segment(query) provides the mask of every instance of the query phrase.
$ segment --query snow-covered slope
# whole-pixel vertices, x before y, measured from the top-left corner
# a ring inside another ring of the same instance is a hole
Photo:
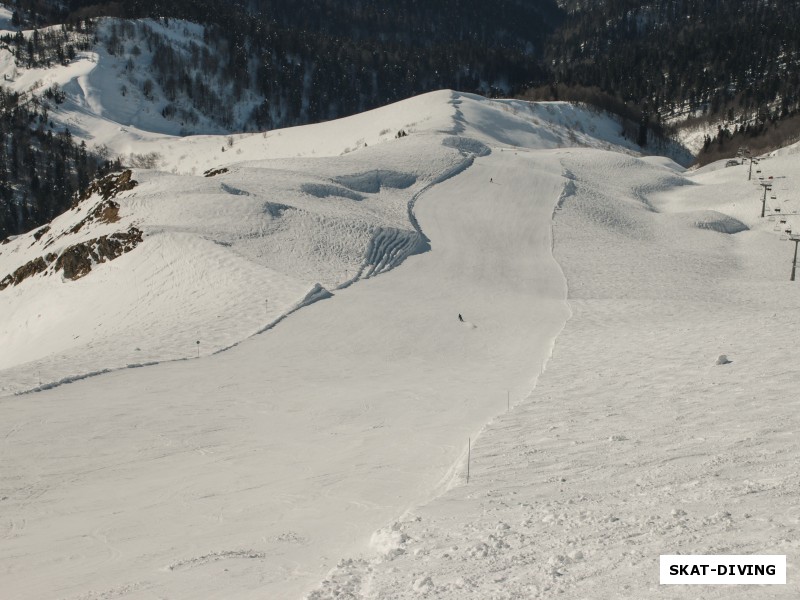
[[[168,143],[139,147],[144,153],[158,150],[164,163],[178,173],[136,169],[128,176],[133,183],[110,194],[94,193],[51,224],[0,246],[0,279],[19,273],[0,293],[0,332],[9,342],[0,349],[0,393],[17,392],[108,369],[211,354],[268,327],[301,304],[318,284],[329,291],[390,269],[429,246],[413,215],[414,202],[433,186],[470,166],[476,157],[491,153],[487,143],[507,147],[555,147],[572,143],[623,148],[614,121],[564,103],[534,105],[518,102],[494,102],[444,91],[339,121],[263,134],[241,135],[231,144],[217,136],[174,138]],[[129,236],[134,229],[142,240],[112,261],[87,255],[91,271],[76,278],[59,266],[60,256],[75,250],[92,253],[85,248],[104,236]],[[465,136],[465,122],[476,123]],[[102,210],[112,210],[111,218],[102,218]]]
[[[198,109],[207,99],[192,100],[174,90],[167,92],[156,83],[152,67],[154,55],[160,51],[173,53],[176,58],[213,54],[204,40],[204,29],[201,25],[179,20],[166,21],[148,19],[131,21],[113,18],[100,18],[95,22],[91,31],[74,29],[62,31],[60,25],[37,30],[40,36],[51,30],[66,39],[63,44],[81,48],[66,64],[59,64],[54,51],[49,65],[30,66],[25,60],[15,61],[10,49],[0,48],[0,69],[3,87],[23,94],[40,96],[50,87],[57,86],[68,95],[65,104],[49,104],[54,122],[66,127],[99,146],[121,126],[133,134],[149,137],[156,135],[188,135],[194,133],[226,133],[231,130],[241,130],[251,111],[261,101],[248,92],[236,97],[230,85],[216,80],[209,72],[181,73],[189,77],[198,76],[207,95],[214,94],[219,106],[215,106],[216,114]],[[3,13],[0,11],[0,35],[13,32],[3,27]],[[23,37],[30,40],[34,30],[22,30]]]
[[[313,600],[344,597],[378,599],[435,598],[794,598],[800,589],[795,576],[800,551],[797,464],[800,457],[797,383],[800,377],[795,339],[800,320],[799,283],[789,281],[793,248],[784,229],[800,226],[797,152],[787,148],[762,163],[765,181],[772,177],[777,198],[768,197],[766,217],[760,219],[762,194],[757,180],[747,182],[747,168],[708,168],[684,179],[656,163],[593,150],[569,149],[547,157],[558,161],[569,178],[554,218],[554,255],[566,274],[571,317],[557,339],[551,360],[529,398],[487,424],[472,449],[469,483],[462,462],[458,482],[439,498],[405,513],[373,535],[373,553],[348,556],[308,597]],[[659,555],[672,554],[787,555],[789,577],[785,586],[659,586]]]
[[[757,179],[748,183],[745,168],[707,168],[689,175],[668,160],[641,157],[620,138],[614,121],[568,104],[504,102],[441,91],[337,122],[254,135],[179,138],[121,129],[94,109],[69,113],[117,151],[153,156],[161,170],[139,168],[100,189],[49,226],[0,246],[0,276],[32,263],[1,291],[0,452],[0,558],[4,592],[15,598],[446,598],[640,598],[659,595],[657,557],[665,553],[788,554],[791,573],[797,563],[797,400],[797,355],[791,344],[798,324],[800,297],[788,278],[791,245],[780,237],[799,211],[796,153],[778,153],[761,164],[776,186],[763,220]],[[671,598],[752,597],[752,588],[665,591]],[[61,256],[80,245],[106,249],[66,263],[83,276],[69,280]],[[334,296],[291,313],[308,295],[322,296],[318,283]],[[790,574],[790,585],[769,590],[773,597],[793,597],[799,589]],[[108,369],[114,371],[61,386],[53,383]],[[107,240],[129,234],[121,251]],[[464,476],[471,437],[470,482]]]

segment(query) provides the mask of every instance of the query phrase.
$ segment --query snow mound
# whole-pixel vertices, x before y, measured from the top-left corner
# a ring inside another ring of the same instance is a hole
[[[725,234],[736,234],[750,229],[745,223],[731,216],[712,210],[705,210],[682,213],[677,217],[685,223],[696,228],[703,229]]]
[[[416,231],[402,230],[391,228],[381,228],[374,234],[367,251],[363,277],[370,277],[389,270],[398,266],[409,256],[427,251],[430,247],[426,238]]]
[[[380,192],[382,187],[386,187],[398,189],[404,189],[408,188],[416,183],[417,177],[413,174],[381,169],[358,174],[337,176],[334,180],[344,186],[353,191],[371,194],[375,194]]]
[[[220,186],[221,190],[228,194],[233,195],[248,196],[251,194],[244,190],[239,189],[233,186],[221,182]]]
[[[301,186],[301,191],[309,195],[319,198],[338,197],[358,201],[364,200],[364,196],[353,191],[331,184],[326,184],[306,183]]]
[[[285,212],[290,210],[294,210],[294,208],[290,206],[283,204],[271,202],[265,202],[263,205],[263,212],[269,215],[274,219],[282,217]]]
[[[375,531],[371,536],[370,545],[380,557],[386,560],[390,560],[404,553],[406,544],[410,540],[403,531],[400,523],[394,523],[392,526]]]
[[[472,155],[476,157],[487,156],[491,153],[491,149],[484,143],[476,139],[459,136],[445,137],[441,142],[444,146],[458,150],[465,155]]]
[[[321,285],[318,282],[305,296],[298,305],[297,308],[301,308],[322,300],[330,298],[334,295]]]

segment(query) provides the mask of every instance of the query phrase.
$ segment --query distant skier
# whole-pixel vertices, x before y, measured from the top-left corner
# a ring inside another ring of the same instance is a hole
[[[493,183],[493,178],[490,178],[490,183]]]
[[[458,314],[458,318],[460,322],[464,322],[463,318],[461,314]]]

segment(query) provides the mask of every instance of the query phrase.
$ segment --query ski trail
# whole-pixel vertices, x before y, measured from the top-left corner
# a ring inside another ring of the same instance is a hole
[[[390,523],[372,534],[371,553],[359,558],[345,558],[328,575],[325,580],[305,597],[309,600],[329,600],[347,592],[354,598],[372,598],[373,567],[405,552],[406,537],[403,533],[403,523],[416,520],[415,511],[433,502],[455,487],[465,485],[467,454],[467,437],[471,438],[473,446],[478,445],[485,430],[499,418],[514,419],[515,405],[529,400],[531,393],[553,354],[557,338],[572,315],[567,299],[567,281],[563,271],[553,256],[553,217],[557,208],[570,194],[569,177],[551,175],[562,172],[555,156],[538,154],[536,158],[524,152],[507,170],[497,173],[498,165],[491,157],[479,159],[473,168],[449,183],[457,187],[455,197],[464,189],[473,189],[473,197],[487,193],[486,187],[481,188],[487,170],[492,172],[492,181],[504,181],[519,195],[528,196],[528,203],[537,205],[537,209],[526,213],[524,200],[511,203],[510,207],[490,205],[483,199],[461,209],[466,218],[476,219],[479,214],[468,208],[521,209],[522,214],[509,211],[508,219],[519,222],[527,216],[534,225],[538,245],[527,249],[537,258],[526,266],[534,272],[525,273],[513,271],[521,288],[531,295],[528,300],[548,315],[532,321],[530,329],[520,328],[516,334],[535,339],[537,350],[529,353],[531,357],[527,378],[515,381],[511,413],[507,416],[505,402],[499,403],[477,426],[464,431],[463,443],[450,465],[428,490],[420,489],[418,500],[411,504]],[[426,195],[420,205],[420,219],[431,239],[433,258],[441,249],[445,263],[457,270],[461,257],[450,254],[444,242],[460,237],[458,225],[447,231],[435,206],[444,200],[439,194],[447,194],[447,184]],[[514,226],[509,223],[510,240],[492,239],[493,243],[505,244],[505,260],[513,261],[515,252],[522,250],[514,244]],[[467,315],[483,314],[482,321],[490,332],[494,327],[491,313],[481,309],[482,302],[478,306],[463,309]],[[534,179],[538,185],[511,184],[511,179],[517,177]],[[456,323],[466,331],[473,332],[477,326],[466,318]],[[415,582],[415,592],[425,592],[426,582]],[[498,276],[484,265],[480,267],[483,276]],[[468,244],[481,244],[480,236],[472,235]],[[500,264],[498,271],[506,276],[511,267]],[[537,190],[532,194],[524,194],[518,190]],[[536,175],[530,176],[531,170],[537,170]]]

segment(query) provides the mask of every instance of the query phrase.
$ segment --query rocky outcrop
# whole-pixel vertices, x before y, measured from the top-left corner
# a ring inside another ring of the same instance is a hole
[[[11,285],[17,285],[22,281],[32,276],[45,271],[51,262],[55,259],[55,255],[50,254],[46,258],[38,257],[30,261],[17,269],[12,273],[4,277],[0,282],[0,292]]]
[[[142,232],[135,227],[130,227],[127,232],[123,231],[102,236],[69,246],[58,254],[51,252],[45,255],[34,258],[0,280],[0,292],[12,285],[17,285],[28,278],[41,273],[63,271],[64,277],[72,280],[79,279],[91,271],[93,265],[113,260],[135,248],[142,240]],[[112,199],[121,193],[134,188],[138,183],[132,179],[132,170],[126,170],[121,173],[108,175],[93,181],[85,191],[75,198],[72,208],[77,212],[83,209],[77,205],[97,194],[103,199],[94,205],[83,219],[56,238],[50,237],[43,248],[47,248],[66,234],[76,234],[88,224],[119,222],[120,205]],[[34,232],[32,246],[51,231],[51,225],[47,225]],[[3,243],[9,243],[8,237]]]
[[[94,265],[110,261],[134,249],[142,240],[142,231],[132,226],[127,232],[122,232],[106,235],[70,246],[62,251],[60,255],[49,253],[42,257],[35,258],[0,280],[0,292],[12,285],[17,285],[26,279],[35,275],[46,272],[53,265],[53,272],[63,271],[64,277],[71,280],[79,279],[89,273]]]
[[[95,180],[79,195],[75,197],[72,208],[76,208],[80,203],[96,194],[100,195],[104,200],[108,200],[117,196],[122,192],[132,189],[139,183],[132,179],[132,171],[128,169],[119,174],[110,174]]]
[[[47,225],[37,231],[33,234],[34,239],[38,241],[39,240],[47,233],[50,231],[50,225]]]
[[[121,232],[97,238],[71,246],[64,250],[55,262],[55,271],[63,271],[64,277],[73,280],[79,279],[89,273],[94,265],[110,261],[134,249],[142,240],[142,231],[132,226],[127,232]]]
[[[204,176],[207,177],[211,177],[228,172],[228,168],[224,167],[223,168],[217,169],[210,169],[204,172]]]
[[[69,233],[76,234],[85,224],[96,222],[110,223],[119,221],[119,204],[110,199],[107,199],[98,204],[86,217],[70,229]]]

